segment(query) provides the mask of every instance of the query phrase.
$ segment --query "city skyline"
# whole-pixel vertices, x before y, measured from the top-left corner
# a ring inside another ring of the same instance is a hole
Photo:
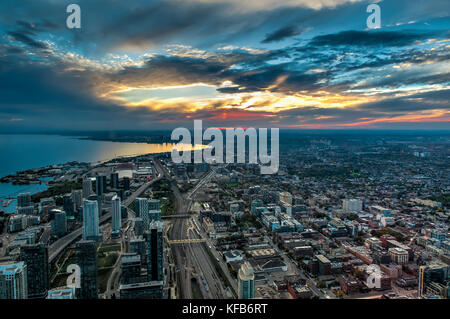
[[[95,2],[77,1],[81,9],[81,29],[68,29],[66,25],[66,7],[70,2],[26,1],[19,7],[7,2],[0,4],[0,79],[4,84],[0,89],[0,122],[4,132],[28,132],[78,130],[161,130],[180,126],[191,127],[194,119],[202,119],[208,127],[278,127],[282,129],[449,129],[449,35],[448,3],[437,0],[409,5],[409,1],[376,1],[381,9],[381,28],[374,30],[367,28],[366,21],[370,14],[365,10],[372,1],[339,0],[321,1],[300,0],[244,2],[219,0],[165,1],[133,1],[133,5],[104,0]]]

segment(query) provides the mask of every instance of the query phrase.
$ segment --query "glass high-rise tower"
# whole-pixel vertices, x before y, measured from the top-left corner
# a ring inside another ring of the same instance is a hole
[[[49,270],[48,249],[45,244],[39,243],[41,244],[27,245],[20,247],[20,259],[26,264],[27,278],[28,298],[46,298],[49,287]]]
[[[98,203],[97,201],[85,200],[83,203],[83,240],[98,240],[100,235],[99,224],[99,218]]]

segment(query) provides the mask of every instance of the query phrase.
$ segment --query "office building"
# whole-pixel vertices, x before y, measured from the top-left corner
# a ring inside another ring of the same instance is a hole
[[[63,199],[63,209],[66,213],[67,215],[72,216],[75,211],[75,206],[72,198],[72,194],[65,194],[62,199]]]
[[[25,207],[17,207],[17,214],[26,215],[32,215],[34,212],[34,206],[27,206]]]
[[[279,195],[279,201],[282,202],[292,205],[292,195],[288,192],[280,192]]]
[[[162,222],[155,221],[150,224],[149,231],[145,232],[145,236],[147,253],[147,272],[149,281],[163,281],[163,226]]]
[[[317,258],[318,262],[318,266],[319,274],[322,275],[329,275],[331,272],[331,262],[329,259],[322,255],[316,255],[315,257]]]
[[[30,193],[20,193],[17,198],[17,206],[18,208],[23,207],[28,207],[33,205],[31,200],[31,196]]]
[[[146,264],[146,241],[142,238],[134,238],[136,239],[131,239],[129,243],[129,249],[130,253],[134,253],[140,256],[141,263],[142,265]]]
[[[153,221],[161,221],[161,210],[149,210],[148,214],[149,218],[149,222],[151,223]]]
[[[76,262],[80,269],[80,287],[78,295],[80,299],[98,299],[97,268],[97,246],[95,241],[89,240],[82,240],[76,244],[75,250]]]
[[[97,201],[84,200],[83,205],[83,240],[94,240],[96,241],[100,239],[99,219],[98,206]]]
[[[103,195],[105,193],[107,186],[107,181],[106,176],[101,175],[96,177],[96,194],[99,196]]]
[[[128,218],[128,209],[127,207],[122,205],[121,208],[121,217],[123,220],[127,220]]]
[[[85,199],[89,197],[93,193],[92,186],[92,182],[90,178],[87,178],[83,180],[82,185],[82,197]]]
[[[436,292],[442,289],[435,289],[441,285],[447,288],[447,294],[446,298],[449,298],[448,293],[448,289],[450,277],[450,267],[446,264],[438,262],[439,263],[434,263],[428,266],[419,266],[418,291],[418,297],[423,298],[429,294],[442,294],[442,291]]]
[[[238,272],[238,295],[239,299],[253,299],[254,297],[255,288],[254,286],[255,276],[253,268],[249,262],[245,262],[241,267]]]
[[[147,281],[149,282],[144,282],[129,284],[120,284],[120,299],[162,299],[163,295],[163,281]]]
[[[54,236],[59,237],[57,238],[64,236],[67,232],[67,221],[66,214],[63,210],[53,209],[52,212],[53,217],[51,221],[51,235]]]
[[[141,279],[140,275],[141,273],[141,256],[135,253],[124,253],[121,258],[121,273],[122,271],[121,280],[121,284],[130,284],[139,282]]]
[[[158,199],[149,199],[148,202],[148,209],[151,210],[159,210],[161,209],[160,204],[160,200]]]
[[[134,201],[134,209],[136,216],[136,217],[143,218],[144,220],[144,215],[147,215],[148,213],[148,205],[149,201],[147,199],[143,198],[136,198]]]
[[[22,262],[9,262],[5,264],[0,264],[0,299],[26,299],[28,295],[27,282],[27,274],[25,262],[21,261]]]
[[[41,244],[27,245],[20,247],[20,260],[25,263],[27,272],[27,280],[28,298],[44,298],[47,296],[47,292],[49,288],[49,270],[48,249],[45,244],[39,243]]]
[[[71,192],[72,197],[72,201],[74,205],[74,207],[76,211],[80,210],[82,206],[83,194],[82,190],[72,190],[72,194]]]
[[[134,223],[134,230],[135,236],[142,236],[144,233],[144,223],[142,218],[135,218]]]
[[[125,191],[130,190],[130,178],[128,177],[124,177],[122,180],[123,188]]]
[[[119,187],[119,174],[116,172],[115,172],[111,174],[110,178],[110,182],[111,188],[116,189],[120,188]]]
[[[120,199],[117,195],[112,198],[111,204],[112,206],[112,236],[116,237],[120,237],[121,227],[121,201]]]
[[[389,248],[388,251],[392,261],[398,264],[407,264],[409,259],[409,255],[407,251],[404,249],[399,247],[395,247],[393,248]]]
[[[358,199],[345,199],[341,202],[343,202],[343,210],[346,212],[357,212],[362,211],[362,201]]]

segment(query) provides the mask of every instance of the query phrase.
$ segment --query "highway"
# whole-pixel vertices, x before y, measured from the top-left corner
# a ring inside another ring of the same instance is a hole
[[[176,275],[175,276],[178,290],[177,294],[179,299],[192,299],[192,294],[190,276],[191,271],[190,262],[190,256],[186,256],[186,244],[172,245],[171,247],[174,258]],[[173,192],[176,199],[176,211],[175,215],[185,215],[191,203],[184,201],[178,188],[172,180],[169,174],[159,161],[155,159],[154,162],[156,168],[163,173],[163,174],[171,183],[171,189]],[[187,239],[184,235],[186,233],[185,228],[185,219],[181,218],[175,218],[173,224],[173,225],[169,234],[169,240],[176,240]]]
[[[225,291],[216,269],[209,256],[201,244],[179,244],[171,246],[175,264],[178,295],[179,299],[192,299],[191,277],[196,277],[199,282],[203,297],[208,298],[220,299],[225,298]],[[217,168],[213,168],[209,173],[205,175],[191,191],[187,193],[186,199],[184,199],[178,188],[171,178],[167,170],[163,168],[164,174],[171,182],[171,187],[176,199],[176,206],[177,208],[176,215],[184,215],[189,211],[193,194],[200,189],[200,187],[209,182],[216,172]],[[173,226],[169,235],[169,240],[180,240],[188,238],[200,238],[193,230],[193,227],[186,228],[187,219],[177,218],[173,221]],[[206,281],[207,290],[201,281]],[[192,275],[195,269],[197,272],[196,276]]]
[[[49,263],[53,262],[56,257],[62,252],[71,244],[82,235],[82,227],[81,227],[59,239],[49,246]],[[141,186],[126,199],[121,204],[127,207],[153,183],[161,179],[163,176],[160,172],[157,178],[145,183]],[[111,218],[111,210],[106,213],[99,218],[99,225],[105,222]]]
[[[107,289],[103,295],[99,298],[110,299],[114,295],[118,297],[120,281],[121,259],[122,255],[127,252],[127,247],[126,238],[131,238],[134,232],[134,221],[135,215],[134,210],[128,209],[128,216],[127,225],[123,232],[122,232],[120,240],[121,244],[121,250],[114,266],[114,268],[110,275],[108,279],[107,285]]]
[[[209,256],[205,250],[202,244],[192,244],[188,246],[191,254],[194,258],[195,263],[198,274],[200,278],[200,285],[203,294],[205,298],[210,299],[223,299],[226,294],[222,282],[216,273],[216,271],[213,264],[212,264]],[[200,237],[194,230],[193,228],[190,228],[188,232],[188,237],[195,239]],[[206,281],[207,290],[202,282],[203,280]]]
[[[192,220],[197,230],[197,232],[200,236],[200,237],[205,239],[207,244],[210,249],[211,252],[214,257],[218,262],[223,272],[226,276],[231,285],[232,288],[237,295],[238,291],[238,288],[236,279],[232,276],[226,264],[223,260],[223,259],[219,253],[215,248],[214,245],[211,240],[204,231],[198,224],[194,217]]]

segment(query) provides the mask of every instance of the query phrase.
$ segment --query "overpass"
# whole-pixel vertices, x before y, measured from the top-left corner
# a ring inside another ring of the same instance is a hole
[[[192,216],[188,214],[184,214],[182,215],[172,215],[162,216],[161,219],[167,219],[182,218],[189,218]]]
[[[49,246],[49,263],[52,263],[58,255],[66,249],[64,248],[66,248],[80,237],[82,236],[82,227],[81,227],[59,239]],[[111,218],[111,212],[109,212],[100,217],[99,221],[99,225],[102,224]]]
[[[190,239],[172,240],[168,240],[168,244],[170,245],[177,244],[190,244],[206,242],[207,241],[203,238],[198,238],[200,239]]]

